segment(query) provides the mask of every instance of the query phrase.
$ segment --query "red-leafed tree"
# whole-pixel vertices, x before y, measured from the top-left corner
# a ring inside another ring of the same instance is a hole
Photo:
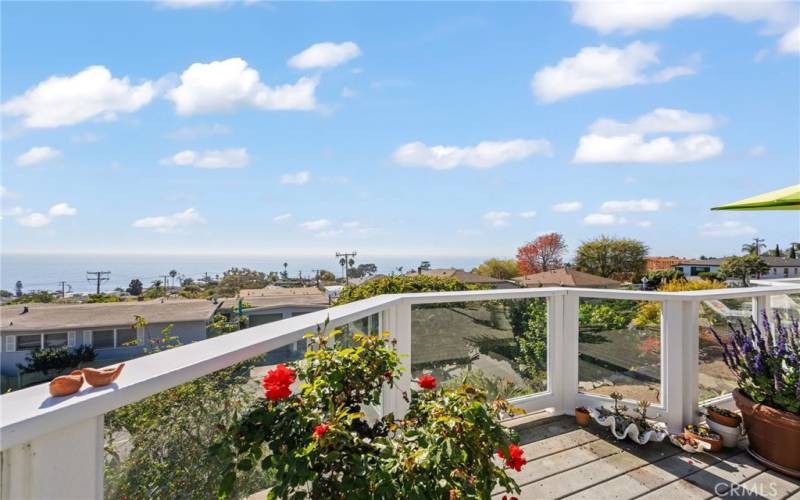
[[[523,275],[533,274],[562,267],[563,265],[562,259],[567,247],[562,235],[558,233],[550,233],[541,236],[530,242],[518,248],[517,255],[518,266],[520,271]]]

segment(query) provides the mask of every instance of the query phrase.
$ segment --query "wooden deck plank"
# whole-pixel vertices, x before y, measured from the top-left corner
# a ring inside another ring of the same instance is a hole
[[[746,481],[740,484],[739,488],[730,490],[724,498],[736,497],[737,498],[763,498],[771,500],[779,500],[786,499],[795,494],[800,493],[800,481],[770,470],[765,471]]]
[[[753,478],[764,470],[763,466],[754,460],[745,452],[740,452],[710,467],[687,476],[678,482],[687,482],[707,492],[709,496],[723,495],[735,484],[739,484]]]

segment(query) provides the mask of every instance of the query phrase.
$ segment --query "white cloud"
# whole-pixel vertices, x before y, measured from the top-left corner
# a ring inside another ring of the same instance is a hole
[[[549,141],[542,139],[517,139],[508,141],[485,141],[473,146],[462,147],[452,146],[428,146],[421,142],[408,143],[399,147],[393,154],[393,161],[398,164],[424,166],[438,170],[444,170],[464,166],[481,169],[492,168],[507,163],[521,160],[534,155],[552,156],[552,149]]]
[[[349,61],[360,56],[361,51],[357,44],[351,41],[338,44],[331,42],[316,43],[299,53],[290,58],[288,62],[289,66],[299,69],[328,68],[334,67]]]
[[[200,224],[204,224],[207,222],[195,208],[189,208],[185,210],[171,215],[148,217],[134,221],[133,227],[142,228],[153,229],[158,232],[165,233],[173,231],[182,228]]]
[[[765,146],[761,145],[756,145],[749,148],[748,152],[749,156],[758,157],[765,155],[767,150]]]
[[[653,225],[652,221],[648,220],[644,220],[637,222],[636,225],[643,228],[651,228]]]
[[[307,171],[301,171],[291,174],[285,174],[280,176],[280,182],[283,184],[302,185],[308,183],[311,179],[311,173]]]
[[[14,193],[6,188],[5,186],[1,185],[0,186],[0,199],[5,199],[10,198],[15,196],[15,193]]]
[[[666,203],[656,199],[640,199],[638,200],[610,200],[601,204],[600,211],[604,213],[644,212],[656,212],[673,205],[670,203]]]
[[[779,41],[779,48],[781,52],[788,53],[800,53],[800,24],[793,29],[784,34]]]
[[[48,211],[48,215],[51,217],[69,216],[73,216],[77,214],[77,209],[69,205],[68,203],[63,202],[53,205]]]
[[[46,146],[41,146],[39,147],[33,147],[26,152],[18,156],[15,161],[16,165],[21,166],[30,166],[55,159],[61,156],[61,152],[59,150]]]
[[[273,219],[274,222],[280,222],[278,223],[284,222],[291,218],[293,214],[289,213],[284,213],[276,216]]]
[[[327,228],[331,226],[331,222],[329,220],[322,218],[324,219],[320,219],[303,222],[300,226],[305,229],[312,231],[319,231],[323,229]]]
[[[636,0],[598,1],[573,1],[572,22],[593,28],[604,34],[615,32],[630,33],[647,29],[663,29],[682,17],[700,18],[716,15],[726,16],[740,22],[764,21],[769,32],[780,32],[787,28],[787,24],[797,19],[797,9],[787,1],[769,1],[732,2],[709,0],[686,0],[666,2],[651,2]]]
[[[215,136],[229,134],[231,130],[228,126],[220,124],[203,124],[199,125],[181,127],[170,133],[169,137],[176,140],[195,140]]]
[[[312,110],[316,108],[315,91],[318,82],[317,78],[302,77],[296,83],[270,87],[261,82],[258,71],[250,67],[243,58],[231,58],[226,60],[192,64],[180,76],[181,84],[168,92],[167,97],[175,103],[177,114],[186,115],[205,113],[232,111],[241,107],[249,106],[264,110]]]
[[[349,98],[353,97],[357,95],[355,91],[354,91],[348,87],[343,87],[341,91],[341,96],[344,98]]]
[[[536,217],[537,213],[536,211],[525,211],[519,213],[519,216],[524,219],[528,219]]]
[[[758,230],[754,227],[734,220],[731,220],[718,223],[709,222],[701,226],[701,234],[705,236],[716,237],[726,237],[743,236],[757,234]]]
[[[18,217],[24,215],[26,212],[22,207],[18,206],[14,206],[7,209],[3,209],[0,212],[1,217]]]
[[[231,148],[222,150],[212,150],[200,152],[192,150],[185,150],[175,154],[172,156],[161,160],[161,164],[169,164],[181,166],[189,166],[197,168],[208,169],[241,168],[245,167],[249,164],[250,159],[246,148]]]
[[[559,203],[552,205],[551,210],[555,212],[574,212],[579,210],[583,208],[583,204],[578,201],[572,201],[570,202],[565,202]]]
[[[608,89],[641,84],[662,83],[676,77],[693,74],[695,70],[688,66],[669,67],[655,73],[646,73],[645,71],[660,64],[657,54],[659,49],[657,45],[636,41],[621,49],[604,45],[596,47],[585,47],[575,56],[562,59],[557,65],[544,68],[535,73],[531,83],[533,91],[539,101],[549,103],[572,96],[600,89]]]
[[[511,225],[509,220],[511,216],[510,212],[500,211],[491,211],[483,214],[482,218],[484,222],[493,227],[505,227]]]
[[[620,218],[613,214],[603,213],[591,213],[584,217],[583,222],[588,225],[604,225],[623,224],[627,221],[623,218]]]
[[[756,52],[756,53],[753,58],[754,63],[760,63],[764,61],[769,55],[770,51],[767,49],[761,49]]]
[[[156,93],[155,85],[150,80],[139,85],[131,85],[127,77],[119,79],[113,78],[109,70],[103,66],[91,66],[74,75],[65,77],[53,76],[26,91],[23,95],[14,97],[3,104],[2,109],[5,114],[22,117],[22,124],[29,128],[50,128],[76,124],[93,118],[112,119],[120,112],[134,112],[146,105],[152,100]]]
[[[698,161],[718,156],[722,152],[724,147],[722,141],[717,137],[701,134],[691,135],[685,138],[676,140],[668,137],[659,137],[647,142],[641,134],[631,134],[613,137],[606,137],[595,134],[589,134],[581,138],[573,159],[577,163],[680,163]]]
[[[327,239],[335,237],[340,235],[344,233],[344,231],[340,229],[331,229],[329,230],[321,231],[315,234],[316,237],[322,239]]]
[[[614,136],[632,134],[673,133],[680,133],[703,132],[713,129],[718,123],[712,115],[705,113],[693,113],[685,110],[664,108],[658,108],[653,111],[640,116],[630,123],[623,123],[612,119],[602,118],[594,122],[589,128],[592,133],[605,136]]]
[[[36,212],[21,216],[17,218],[17,222],[21,225],[28,227],[35,228],[42,227],[50,224],[51,218],[44,214]]]

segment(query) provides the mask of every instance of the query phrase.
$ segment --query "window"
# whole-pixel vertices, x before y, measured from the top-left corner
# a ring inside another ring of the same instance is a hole
[[[111,348],[115,347],[114,336],[114,330],[94,330],[92,333],[92,345],[97,349]]]
[[[783,273],[785,277],[789,275],[789,269],[790,268],[786,267],[784,268],[783,269]]]
[[[44,347],[56,347],[67,346],[68,340],[68,334],[65,332],[61,333],[44,334]]]
[[[116,347],[123,347],[127,344],[133,342],[137,340],[136,330],[129,328],[122,328],[117,330],[117,340]]]
[[[293,317],[300,316],[306,314],[308,314],[309,313],[304,311],[302,312],[292,312],[291,315]]]
[[[709,272],[711,271],[710,267],[700,267],[692,266],[690,270],[690,276],[698,276],[700,273],[705,272]]]
[[[41,348],[41,334],[34,334],[32,335],[18,335],[16,338],[16,349],[19,351],[36,349]]]

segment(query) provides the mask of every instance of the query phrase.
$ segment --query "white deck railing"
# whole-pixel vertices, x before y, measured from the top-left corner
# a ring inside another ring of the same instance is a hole
[[[661,402],[653,407],[673,431],[697,419],[698,397],[698,314],[701,301],[731,298],[753,298],[753,313],[769,308],[769,296],[800,293],[800,282],[759,282],[759,287],[672,293],[570,288],[547,288],[384,295],[248,329],[128,361],[122,374],[114,385],[103,388],[85,388],[77,394],[62,398],[50,398],[46,383],[0,396],[0,498],[103,498],[103,415],[112,410],[210,373],[298,341],[328,318],[332,329],[378,313],[381,327],[394,335],[406,369],[396,389],[385,393],[382,408],[384,412],[403,412],[406,406],[400,392],[411,387],[411,305],[510,299],[547,298],[547,370],[548,386],[545,392],[513,399],[517,405],[528,411],[548,409],[556,414],[570,414],[578,404],[587,406],[611,401],[603,396],[582,393],[578,389],[578,307],[580,298],[616,299],[661,302]],[[715,402],[726,403],[725,396]]]

